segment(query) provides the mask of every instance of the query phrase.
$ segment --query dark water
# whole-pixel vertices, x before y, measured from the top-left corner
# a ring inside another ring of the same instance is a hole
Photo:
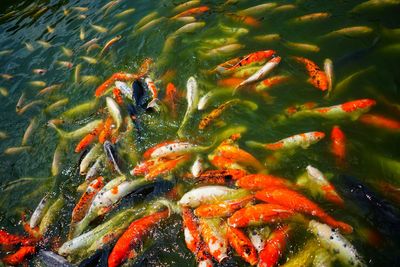
[[[30,214],[47,191],[61,191],[67,198],[67,204],[55,226],[54,235],[65,235],[73,205],[79,197],[75,189],[83,179],[74,173],[79,156],[73,152],[75,144],[70,144],[63,160],[60,175],[51,178],[51,163],[59,138],[54,130],[46,126],[47,121],[59,117],[62,112],[92,99],[95,88],[116,71],[134,73],[146,57],[155,60],[151,74],[164,96],[166,83],[159,78],[167,71],[176,73],[172,80],[183,95],[187,79],[191,76],[196,76],[202,96],[210,90],[220,90],[217,82],[224,77],[205,73],[227,59],[261,50],[274,49],[283,60],[274,73],[293,76],[295,81],[270,91],[270,100],[266,101],[257,94],[248,90],[242,90],[237,97],[255,102],[258,106],[257,111],[252,112],[242,107],[234,107],[220,117],[228,125],[244,125],[248,129],[240,141],[240,146],[264,163],[267,152],[246,147],[245,140],[271,142],[299,133],[310,131],[324,131],[328,137],[309,148],[284,157],[280,164],[269,166],[272,173],[295,180],[309,163],[332,177],[332,183],[346,191],[349,185],[340,180],[341,174],[353,176],[377,194],[377,198],[392,206],[400,205],[394,196],[380,186],[384,182],[398,188],[400,184],[400,133],[366,125],[358,121],[309,118],[290,120],[277,124],[272,120],[290,106],[316,101],[319,106],[329,106],[360,98],[372,98],[378,102],[371,112],[399,120],[400,116],[400,71],[398,66],[400,57],[400,3],[352,12],[354,7],[364,1],[279,1],[279,5],[293,4],[296,8],[279,12],[268,11],[255,16],[262,26],[254,27],[230,19],[226,14],[264,3],[266,1],[201,1],[202,5],[210,6],[211,11],[197,16],[197,21],[205,21],[205,26],[194,33],[178,36],[169,52],[162,52],[167,37],[185,23],[170,20],[172,8],[183,1],[120,1],[109,10],[101,9],[108,1],[1,1],[0,10],[0,73],[13,75],[11,79],[0,78],[0,86],[8,91],[8,96],[0,96],[0,130],[8,136],[0,141],[0,151],[19,146],[31,119],[36,118],[37,126],[28,141],[30,150],[14,155],[0,154],[0,182],[3,192],[0,197],[0,226],[14,232],[21,232],[20,219],[22,211]],[[379,213],[381,206],[373,207],[361,197],[354,197],[351,193],[343,195],[347,205],[343,210],[323,201],[318,202],[336,218],[350,223],[357,231],[347,237],[370,266],[392,266],[398,260],[399,240],[386,229],[384,215]],[[194,259],[184,245],[180,221],[177,215],[165,224],[148,251],[138,259],[137,266],[184,266],[195,265]],[[334,61],[335,85],[355,72],[372,67],[370,71],[356,77],[340,92],[334,92],[332,98],[324,98],[325,94],[308,84],[302,66],[291,61],[289,56],[302,56],[310,59],[322,67],[325,57]],[[153,114],[146,119],[149,125],[138,148],[139,153],[151,145],[174,138],[186,107],[186,100],[182,97],[178,105],[180,117],[175,120]],[[236,36],[237,42],[245,47],[227,55],[203,56],[202,52],[212,48],[203,41],[211,39],[235,37],[221,30],[221,26],[246,28],[249,33]],[[339,125],[346,135],[348,152],[345,167],[339,167],[329,150],[329,134],[333,125]],[[195,127],[205,112],[196,112],[188,127],[187,139],[203,142],[219,131],[217,127],[199,133]],[[117,35],[122,35],[122,39],[113,45],[102,60],[98,57],[99,49],[87,53],[81,44],[98,37],[100,47]],[[153,27],[135,35],[135,26],[140,19],[154,11],[165,19]],[[364,26],[372,28],[372,32],[355,36],[345,35],[321,38],[326,33],[350,26]],[[291,23],[292,18],[316,12],[330,12],[330,18],[319,21]],[[374,246],[368,243],[357,229],[381,230],[382,241]],[[23,92],[26,96],[25,104],[37,100],[41,102],[21,115],[16,114],[15,105]],[[285,255],[289,256],[298,251],[308,233],[304,229],[297,234]],[[313,44],[320,48],[320,52],[307,52],[287,47],[285,41]],[[52,84],[62,84],[61,88],[44,96],[37,96],[38,91]],[[259,41],[253,37],[266,34],[280,34],[281,41]],[[81,64],[80,76],[93,76],[90,81],[75,82],[74,73],[77,64]],[[229,93],[213,100],[206,112],[231,98]],[[70,130],[90,122],[90,118],[66,124],[64,129]],[[60,99],[68,99],[68,103],[52,111],[44,109]],[[81,56],[90,56],[98,59],[97,64],[88,64]],[[33,178],[10,187],[10,182],[27,177]],[[72,69],[60,66],[59,61],[73,62]],[[48,69],[44,75],[33,74],[33,69]],[[105,33],[98,32],[91,25],[106,27]],[[237,257],[226,265],[244,264]],[[124,16],[115,15],[132,8],[136,10]],[[61,47],[69,48],[73,54],[67,57]],[[33,86],[31,81],[43,81],[47,85]],[[85,35],[82,41],[79,34],[83,27]],[[49,42],[45,48],[38,41]]]

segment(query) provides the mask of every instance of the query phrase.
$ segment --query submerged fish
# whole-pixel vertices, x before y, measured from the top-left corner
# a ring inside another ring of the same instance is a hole
[[[194,77],[190,77],[187,82],[187,93],[186,97],[188,105],[187,106],[186,112],[179,128],[177,134],[179,137],[183,137],[183,132],[189,119],[194,111],[195,111],[198,103],[199,97],[198,87],[196,79]]]

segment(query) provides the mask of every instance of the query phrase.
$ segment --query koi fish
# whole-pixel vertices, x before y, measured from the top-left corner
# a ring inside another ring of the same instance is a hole
[[[50,226],[54,223],[58,216],[65,203],[65,199],[61,196],[56,199],[47,210],[40,222],[39,228],[39,232],[40,236],[42,236],[48,231]]]
[[[204,186],[197,188],[193,189],[184,194],[180,200],[179,200],[178,204],[182,206],[187,206],[195,208],[203,204],[209,204],[226,199],[231,199],[236,197],[236,198],[248,195],[249,193],[247,190],[239,189],[238,190],[229,188],[225,186]]]
[[[235,58],[220,64],[212,71],[215,71],[221,73],[221,74],[226,73],[241,67],[249,65],[255,63],[261,63],[270,58],[275,54],[276,54],[276,51],[272,50],[263,50],[265,51],[260,51],[254,52],[245,56]]]
[[[51,85],[39,91],[37,95],[43,95],[49,93],[51,93],[61,88],[62,86],[62,84],[53,84],[55,85]]]
[[[105,160],[105,155],[102,155],[98,157],[94,163],[87,172],[85,177],[85,181],[90,181],[97,176],[101,169],[102,168],[103,168]]]
[[[294,214],[292,210],[280,205],[276,204],[256,204],[256,205],[245,207],[235,212],[227,221],[229,226],[242,228],[243,227],[263,225],[264,224],[277,222],[283,219],[288,218]]]
[[[86,213],[90,207],[91,204],[93,199],[98,192],[103,188],[104,184],[104,178],[100,176],[89,184],[86,190],[83,194],[78,202],[75,206],[72,212],[71,219],[71,223],[75,223],[80,221],[85,217]]]
[[[166,94],[164,98],[164,101],[168,106],[171,112],[173,118],[175,118],[177,115],[177,108],[178,94],[177,90],[174,84],[170,82],[167,85],[166,90]]]
[[[75,152],[78,153],[85,149],[88,146],[92,143],[93,143],[95,139],[100,133],[103,129],[104,126],[103,123],[100,123],[97,128],[96,128],[84,137],[83,138],[77,145],[75,149]]]
[[[95,144],[89,151],[89,152],[85,154],[80,162],[79,170],[81,175],[85,175],[86,174],[88,169],[92,162],[93,163],[98,158],[102,151],[102,145],[100,144]]]
[[[231,13],[229,13],[225,15],[227,16],[234,21],[245,24],[246,25],[254,27],[260,27],[261,25],[260,21],[257,19],[251,16],[240,15]]]
[[[133,249],[133,247],[141,242],[143,237],[148,234],[151,229],[157,224],[164,219],[169,217],[169,209],[164,211],[158,212],[147,216],[137,220],[131,223],[128,228],[125,232],[118,240],[110,254],[108,260],[108,266],[112,267],[116,267],[128,259],[135,258],[137,254]]]
[[[259,260],[258,267],[272,267],[277,265],[279,259],[286,247],[288,233],[290,230],[289,226],[282,226],[284,227],[279,227],[272,233],[270,237],[266,242],[265,247],[260,251],[259,256]]]
[[[235,43],[231,44],[229,44],[225,45],[215,48],[203,53],[204,52],[200,52],[200,55],[205,58],[211,58],[223,56],[227,56],[232,54],[244,48],[246,46],[241,44]]]
[[[133,80],[136,76],[131,74],[123,73],[115,73],[102,84],[96,89],[95,94],[96,97],[100,97],[106,90],[109,86],[111,86],[114,82],[118,80],[122,81],[126,81]]]
[[[309,52],[317,53],[321,50],[320,49],[317,45],[306,43],[291,42],[285,40],[284,42],[283,40],[283,45],[292,50],[301,51],[299,52],[304,52],[308,53]]]
[[[261,42],[275,42],[280,40],[281,38],[279,34],[268,34],[264,35],[258,35],[253,37],[254,39],[255,40]]]
[[[398,6],[399,2],[395,0],[385,0],[381,1],[375,0],[370,0],[361,3],[355,6],[350,12],[355,12],[355,13],[367,11],[382,8],[387,8],[394,7]]]
[[[236,252],[247,262],[251,265],[255,265],[258,261],[258,257],[257,252],[250,239],[239,229],[231,227],[228,227],[227,234],[228,241],[229,243]]]
[[[262,4],[251,7],[237,12],[238,15],[247,16],[251,16],[263,14],[268,11],[276,7],[277,5],[277,3],[264,3],[266,4]]]
[[[314,21],[318,21],[326,19],[330,17],[331,15],[330,13],[326,12],[316,12],[318,13],[314,13],[301,16],[293,19],[291,22],[298,23],[310,22]]]
[[[111,117],[108,117],[104,123],[104,125],[102,129],[99,134],[98,139],[101,144],[103,144],[111,137],[113,124],[114,121],[113,120]]]
[[[384,129],[397,132],[400,131],[400,121],[385,117],[381,115],[371,114],[363,114],[359,119],[362,123],[376,127],[380,129]]]
[[[218,85],[224,87],[236,88],[238,85],[244,81],[244,79],[231,77],[232,78],[221,79],[223,80],[218,80]]]
[[[131,9],[127,9],[115,15],[114,17],[118,18],[122,18],[123,17],[131,14],[134,13],[136,9],[134,8],[129,8]]]
[[[278,75],[271,77],[264,80],[259,83],[255,86],[255,90],[258,91],[264,90],[268,90],[272,88],[287,82],[290,80],[290,77],[286,75]]]
[[[246,206],[254,201],[254,197],[250,195],[251,196],[246,196],[236,199],[229,200],[225,201],[221,201],[213,204],[204,204],[196,208],[194,212],[196,216],[201,217],[209,218],[218,217],[228,217],[232,215],[235,211],[242,208]]]
[[[346,233],[351,233],[353,230],[351,226],[343,222],[336,220],[329,215],[316,204],[308,199],[304,196],[297,192],[286,188],[270,188],[257,192],[255,195],[256,198],[262,201],[273,204],[281,205],[294,211],[303,213],[311,215],[317,217],[332,227],[337,228],[341,230]]]
[[[328,79],[325,73],[321,70],[317,64],[310,60],[302,57],[293,57],[293,59],[300,63],[304,65],[309,74],[310,78],[309,82],[316,88],[320,90],[324,91],[328,89],[329,85]]]
[[[186,10],[196,6],[200,4],[201,1],[199,0],[191,0],[193,1],[188,1],[178,5],[172,9],[172,13],[177,13],[182,12]]]
[[[106,97],[106,102],[109,113],[111,116],[116,125],[115,131],[116,130],[117,130],[121,127],[123,119],[122,121],[122,117],[121,112],[119,105],[115,102],[115,100],[109,97]]]
[[[303,180],[304,179],[299,179],[297,182],[298,185],[305,186],[309,182],[311,186],[315,186],[319,189],[317,189],[325,199],[341,207],[343,207],[344,203],[344,200],[340,197],[336,191],[335,187],[330,183],[322,172],[316,168],[310,165],[309,164],[306,168],[307,174],[307,178]]]
[[[121,35],[117,35],[117,36],[108,41],[104,46],[100,52],[99,56],[102,57],[107,50],[114,44],[120,40],[121,40],[122,36]]]
[[[355,266],[366,266],[362,258],[350,242],[338,232],[333,229],[327,225],[311,220],[309,223],[308,228],[312,233],[316,235],[322,246],[331,252],[334,252],[338,259],[344,264]]]
[[[328,38],[340,36],[357,37],[367,35],[372,33],[373,31],[373,29],[369,27],[365,26],[355,26],[351,27],[348,27],[333,31],[321,36],[321,38]]]
[[[364,113],[368,112],[376,103],[376,101],[372,99],[360,99],[352,101],[341,104],[328,107],[323,107],[306,110],[304,110],[297,112],[292,115],[294,117],[300,117],[307,114],[321,117],[329,119],[341,119],[350,117],[350,119],[355,120]]]
[[[204,116],[200,122],[198,127],[200,130],[204,130],[207,127],[217,118],[227,109],[232,106],[238,104],[242,104],[254,111],[259,107],[253,102],[249,101],[245,101],[238,99],[232,99],[220,105],[215,109],[208,114],[208,115]]]
[[[181,137],[183,136],[183,131],[191,115],[195,110],[197,106],[199,98],[199,95],[197,82],[195,78],[194,77],[190,77],[187,82],[187,96],[186,96],[188,104],[187,109],[180,126],[177,133],[178,136]]]
[[[328,58],[324,60],[324,71],[326,75],[328,83],[328,91],[327,96],[329,97],[330,93],[331,94],[333,86],[334,75],[333,70],[333,63],[331,59]]]
[[[173,33],[172,34],[171,36],[177,36],[181,34],[190,33],[194,32],[204,27],[207,24],[204,22],[193,22],[185,25],[180,28]]]
[[[209,267],[213,266],[211,258],[207,250],[206,245],[202,239],[201,239],[199,226],[197,221],[191,210],[188,208],[183,207],[181,215],[183,220],[185,242],[188,249],[195,255],[198,262],[198,266]]]
[[[21,145],[24,146],[28,143],[28,141],[34,130],[37,126],[37,119],[35,118],[33,118],[25,131],[25,132],[22,139]]]
[[[156,165],[152,168],[145,174],[145,178],[148,180],[152,180],[158,176],[165,173],[169,172],[178,167],[182,164],[186,162],[190,159],[190,155],[184,155],[177,157],[178,158],[168,160]]]
[[[175,19],[181,17],[193,16],[201,14],[206,12],[210,10],[209,7],[205,6],[201,6],[199,7],[191,8],[191,9],[184,11],[178,14],[171,18]]]
[[[22,246],[18,251],[13,254],[9,255],[0,260],[4,263],[10,265],[18,265],[22,263],[27,257],[35,253],[36,252],[36,248],[33,246]]]
[[[116,171],[121,175],[123,175],[119,167],[118,162],[117,153],[116,155],[115,149],[111,142],[107,140],[108,141],[105,141],[103,145],[104,151],[110,163],[112,163],[113,166]]]
[[[219,262],[221,262],[228,257],[227,252],[228,247],[227,232],[227,226],[224,220],[218,218],[208,219],[204,218],[200,218],[200,226],[201,234],[210,254],[215,259]]]
[[[197,179],[198,183],[202,183],[219,184],[223,185],[232,180],[237,180],[246,175],[247,175],[247,172],[243,170],[237,169],[224,169],[220,170],[208,170],[200,174],[200,175]]]
[[[0,228],[0,245],[15,245],[19,244],[24,245],[30,245],[32,242],[33,241],[29,238],[15,235],[11,234],[4,230],[1,230]]]
[[[98,119],[100,120],[97,120],[90,122],[84,126],[74,131],[70,132],[66,132],[60,129],[56,126],[50,123],[47,125],[50,127],[56,130],[56,131],[60,136],[61,138],[73,140],[84,136],[88,134],[94,130],[95,129],[99,127],[99,126],[102,122],[102,120]]]
[[[332,129],[331,134],[331,142],[332,140],[331,147],[331,151],[336,158],[340,161],[338,162],[344,162],[344,161],[346,154],[346,137],[342,130],[338,126],[334,126]]]
[[[35,74],[42,75],[46,73],[48,71],[45,69],[34,69],[31,71]],[[3,77],[3,74],[2,75]]]
[[[309,146],[318,142],[326,136],[323,132],[306,132],[308,133],[297,134],[283,139],[274,143],[270,143],[264,144],[258,142],[252,141],[247,141],[246,144],[247,145],[251,147],[257,147],[272,150],[292,149],[300,147],[304,149],[308,148]]]
[[[269,237],[271,232],[270,227],[266,226],[262,227],[258,227],[249,229],[248,232],[249,239],[250,239],[253,245],[258,253],[264,248],[268,237]]]
[[[251,174],[242,177],[236,181],[236,186],[247,189],[252,190],[261,190],[265,188],[272,187],[287,187],[291,185],[291,183],[284,178],[276,176],[263,174]]]
[[[209,149],[210,147],[206,147],[197,145],[189,142],[183,141],[167,141],[162,143],[161,143],[154,146],[144,152],[143,157],[144,159],[159,158],[159,157],[168,158],[174,157],[189,153],[198,152],[204,151]]]
[[[50,196],[47,193],[41,200],[36,208],[32,214],[29,223],[30,228],[35,228],[40,222],[42,218],[46,212],[49,207],[50,202],[49,199]]]
[[[280,63],[281,59],[281,57],[277,56],[268,61],[264,66],[251,76],[239,84],[235,89],[233,93],[234,93],[240,88],[251,83],[258,81],[264,77],[269,73]]]

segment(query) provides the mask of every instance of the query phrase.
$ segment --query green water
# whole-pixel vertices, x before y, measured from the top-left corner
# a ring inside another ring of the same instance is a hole
[[[279,5],[294,4],[295,9],[278,12],[268,11],[256,17],[262,25],[256,28],[233,20],[225,15],[265,2],[244,0],[229,4],[224,1],[201,1],[202,5],[207,5],[211,11],[197,16],[197,21],[204,21],[206,26],[193,33],[179,35],[168,53],[162,53],[165,41],[170,34],[185,24],[171,20],[171,9],[183,1],[121,1],[108,11],[101,9],[108,1],[20,1],[16,4],[9,0],[0,4],[0,51],[12,50],[0,56],[0,73],[13,75],[11,80],[0,78],[0,86],[8,89],[8,96],[0,96],[0,130],[9,136],[0,141],[0,151],[20,145],[26,128],[32,118],[37,118],[38,125],[27,142],[31,149],[15,155],[0,154],[0,185],[4,186],[20,178],[33,176],[32,180],[3,191],[0,197],[0,226],[12,232],[22,232],[19,215],[24,211],[29,215],[45,193],[57,178],[68,201],[53,231],[65,237],[73,206],[79,197],[75,190],[83,178],[74,173],[79,156],[73,152],[75,143],[69,145],[68,151],[62,162],[62,169],[58,177],[51,178],[51,163],[59,138],[53,129],[46,126],[47,121],[58,117],[65,110],[93,99],[96,87],[115,72],[135,72],[145,58],[153,58],[154,64],[150,73],[160,90],[160,98],[164,96],[166,83],[159,78],[167,71],[177,72],[172,81],[183,95],[178,104],[178,119],[174,120],[167,115],[150,115],[143,120],[149,125],[142,141],[137,148],[139,154],[152,145],[175,138],[186,107],[184,96],[186,81],[191,75],[197,78],[201,94],[220,89],[216,82],[224,78],[216,74],[208,75],[206,71],[231,58],[261,50],[274,49],[283,60],[274,73],[293,76],[295,81],[270,90],[271,101],[266,101],[250,90],[243,89],[237,97],[255,102],[259,108],[254,113],[240,106],[229,109],[220,117],[226,125],[244,125],[248,129],[239,142],[240,146],[263,162],[270,153],[246,147],[245,141],[273,142],[295,134],[310,131],[323,131],[328,135],[320,142],[305,150],[301,149],[292,155],[286,155],[279,164],[269,167],[272,173],[294,180],[310,164],[331,175],[334,184],[342,173],[355,176],[372,188],[377,188],[380,181],[389,182],[398,188],[400,184],[399,169],[382,164],[376,157],[383,157],[400,162],[400,134],[362,124],[358,121],[309,118],[288,120],[278,124],[271,121],[290,106],[312,101],[322,107],[362,98],[372,98],[378,100],[371,112],[399,120],[400,86],[398,62],[400,58],[400,33],[388,33],[385,29],[400,28],[400,4],[358,12],[349,11],[362,1],[279,1]],[[170,219],[147,254],[148,266],[186,266],[188,261],[195,266],[194,259],[184,245],[179,216]],[[306,82],[307,77],[302,66],[290,60],[290,56],[303,56],[316,62],[322,69],[324,58],[333,59],[336,84],[357,71],[373,66],[373,70],[355,79],[340,93],[329,99]],[[375,247],[367,244],[356,231],[348,237],[370,266],[388,266],[400,249],[388,237]],[[201,52],[205,50],[203,40],[233,37],[221,31],[221,26],[247,28],[249,33],[237,37],[238,43],[245,47],[233,53],[205,58]],[[197,111],[191,119],[186,131],[189,140],[205,143],[219,130],[215,125],[202,132],[196,130],[202,116],[232,97],[228,94],[213,99],[207,111]],[[346,135],[348,152],[345,167],[338,167],[329,149],[329,134],[333,125],[339,125]],[[356,209],[338,209],[325,201],[318,201],[322,206],[338,219],[348,222],[355,227],[372,227]],[[87,54],[81,44],[98,37],[100,47],[117,35],[122,35],[122,39],[116,43],[97,64],[90,64],[82,60],[82,56],[98,57],[98,49]],[[373,29],[372,33],[356,37],[342,36],[321,39],[322,34],[349,26],[367,26]],[[153,27],[135,36],[134,27],[141,18],[154,11],[166,19]],[[290,23],[290,19],[315,12],[330,12],[330,18],[316,22]],[[25,104],[37,99],[44,101],[21,115],[16,114],[15,106],[23,91],[26,96]],[[291,49],[284,45],[285,41],[314,44],[320,47],[320,52],[304,52]],[[46,82],[47,86],[61,83],[62,87],[53,93],[42,96],[36,96],[43,87],[34,87],[28,83],[39,80]],[[303,229],[290,244],[281,262],[300,249],[306,233]],[[98,78],[94,83],[75,83],[74,71],[77,64],[82,64],[80,75],[92,75]],[[263,42],[255,40],[254,36],[279,33],[282,41]],[[68,97],[68,103],[52,112],[45,112],[44,108],[57,101]],[[90,118],[67,123],[62,129],[74,129],[89,122]],[[56,61],[70,61],[75,65],[70,69],[60,66]],[[114,16],[129,8],[135,8],[134,12],[122,17]],[[90,24],[108,28],[106,33],[98,33]],[[39,68],[48,69],[44,75],[33,74],[32,70]],[[72,50],[73,54],[70,58],[62,52],[62,46]],[[48,41],[52,47],[45,48],[36,42],[40,40]],[[244,264],[236,256],[227,265]],[[79,38],[81,27],[85,32],[84,41]],[[84,12],[72,8],[77,6],[87,8]],[[33,45],[33,51],[28,50],[25,43]],[[49,33],[47,26],[55,30]],[[179,172],[187,172],[188,166]]]

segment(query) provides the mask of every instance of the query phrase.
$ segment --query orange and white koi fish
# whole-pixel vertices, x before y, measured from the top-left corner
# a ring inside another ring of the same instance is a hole
[[[152,180],[156,178],[158,176],[162,174],[165,174],[172,171],[177,168],[181,165],[189,161],[190,159],[190,155],[182,155],[174,159],[170,159],[166,161],[156,165],[152,168],[145,174],[145,178],[148,180]]]
[[[266,242],[265,247],[261,250],[259,254],[259,258],[258,267],[273,267],[277,265],[278,261],[286,247],[287,240],[288,236],[288,233],[290,230],[289,226],[282,226],[284,227],[279,227],[272,233],[270,237]]]
[[[87,147],[92,143],[93,143],[96,137],[100,134],[103,129],[104,125],[103,123],[100,123],[95,129],[85,136],[83,138],[77,145],[75,149],[75,152],[78,153],[85,149]]]
[[[228,220],[228,225],[234,227],[243,227],[263,225],[264,224],[277,222],[283,219],[288,218],[294,214],[292,210],[283,206],[276,204],[257,204],[257,205],[246,207],[239,210],[234,213]]]
[[[228,248],[227,231],[227,226],[225,221],[219,218],[214,218],[210,219],[204,218],[200,218],[200,224],[201,234],[211,256],[219,262],[221,262],[228,257],[227,252]]]
[[[312,183],[317,185],[322,192],[323,196],[329,201],[339,206],[343,206],[344,204],[344,200],[340,197],[336,191],[335,187],[330,183],[322,172],[316,168],[310,165],[309,164],[306,168],[308,176]]]
[[[201,14],[206,12],[210,10],[209,7],[205,6],[201,6],[199,7],[191,8],[191,9],[184,11],[178,14],[171,18],[173,18],[174,19],[182,17],[193,16]]]
[[[103,188],[104,184],[104,178],[101,176],[91,182],[86,190],[83,194],[78,202],[74,208],[72,212],[72,216],[71,221],[73,223],[78,222],[83,219],[91,205],[92,201],[97,193]]]
[[[336,158],[337,156],[338,161],[343,163],[344,160],[346,155],[346,137],[343,132],[339,127],[340,126],[334,126],[331,132],[331,142],[332,140],[331,147],[331,151]]]
[[[222,74],[225,73],[229,72],[238,68],[249,65],[255,63],[261,63],[270,58],[275,54],[276,54],[276,51],[272,50],[263,50],[265,51],[260,51],[254,52],[245,56],[235,58],[218,65],[214,70]]]
[[[232,215],[235,211],[244,207],[253,202],[254,198],[252,195],[248,195],[250,196],[246,196],[239,198],[230,200],[222,201],[212,204],[204,204],[195,209],[195,215],[199,217],[211,218],[214,217],[227,217]]]
[[[258,81],[264,77],[274,69],[280,62],[281,61],[281,57],[277,56],[268,61],[264,66],[251,76],[242,82],[235,88],[234,93],[240,88],[244,86]]]
[[[265,189],[256,193],[255,196],[258,199],[272,204],[281,205],[294,211],[314,216],[320,219],[332,227],[337,228],[341,230],[346,233],[351,233],[353,230],[351,226],[343,222],[335,220],[316,204],[304,196],[297,192],[286,188],[268,188],[270,189]]]
[[[0,260],[4,263],[8,265],[18,265],[22,263],[27,257],[35,253],[36,252],[36,248],[33,246],[22,246],[18,251],[13,254],[9,255]]]
[[[112,267],[116,267],[120,265],[128,259],[132,259],[136,257],[137,253],[133,250],[134,246],[135,246],[141,242],[144,236],[148,234],[151,229],[162,220],[169,217],[169,210],[158,212],[147,216],[132,222],[128,228],[124,233],[118,240],[110,254],[108,260],[108,266]]]
[[[304,149],[308,148],[309,146],[318,142],[326,136],[323,132],[313,131],[315,132],[308,132],[291,136],[283,139],[274,143],[269,143],[265,144],[253,141],[247,141],[246,144],[251,147],[257,147],[272,150],[292,149],[300,147]]]
[[[232,248],[247,262],[251,265],[255,265],[258,261],[258,257],[257,252],[250,239],[239,229],[232,227],[228,227],[227,233],[228,241]]]
[[[363,114],[359,119],[362,123],[376,127],[380,129],[385,129],[391,131],[396,131],[396,132],[400,131],[400,121],[385,117],[381,115],[371,114]]]
[[[317,64],[310,60],[302,57],[293,57],[293,59],[300,63],[302,63],[305,67],[308,72],[310,79],[309,81],[314,87],[323,91],[327,90],[329,87],[329,82],[327,77],[324,71],[321,70]]]
[[[284,178],[271,175],[261,174],[251,174],[243,177],[236,181],[236,186],[247,189],[254,190],[259,190],[273,186],[274,187],[286,187],[291,185],[291,183]]]
[[[312,115],[321,117],[329,119],[341,119],[350,117],[350,119],[355,120],[364,113],[368,112],[376,103],[376,101],[372,99],[360,99],[352,101],[341,104],[328,107],[324,107],[316,108],[308,110],[304,110],[297,112],[292,115],[294,117],[300,117],[304,115]]]
[[[185,242],[187,247],[196,257],[197,262],[199,267],[211,267],[213,266],[211,257],[208,252],[206,245],[202,239],[201,239],[199,226],[197,221],[191,210],[188,208],[182,208],[182,212],[181,214],[183,221]]]
[[[272,77],[271,77],[264,80],[260,82],[255,86],[255,90],[258,91],[264,90],[268,90],[278,85],[280,85],[289,81],[290,79],[290,77],[286,75],[277,75]]]
[[[200,152],[209,149],[209,147],[205,147],[194,144],[189,142],[183,141],[165,141],[167,142],[160,143],[144,152],[143,157],[145,159],[151,159],[163,157],[164,158],[171,158],[185,154],[196,152]]]

